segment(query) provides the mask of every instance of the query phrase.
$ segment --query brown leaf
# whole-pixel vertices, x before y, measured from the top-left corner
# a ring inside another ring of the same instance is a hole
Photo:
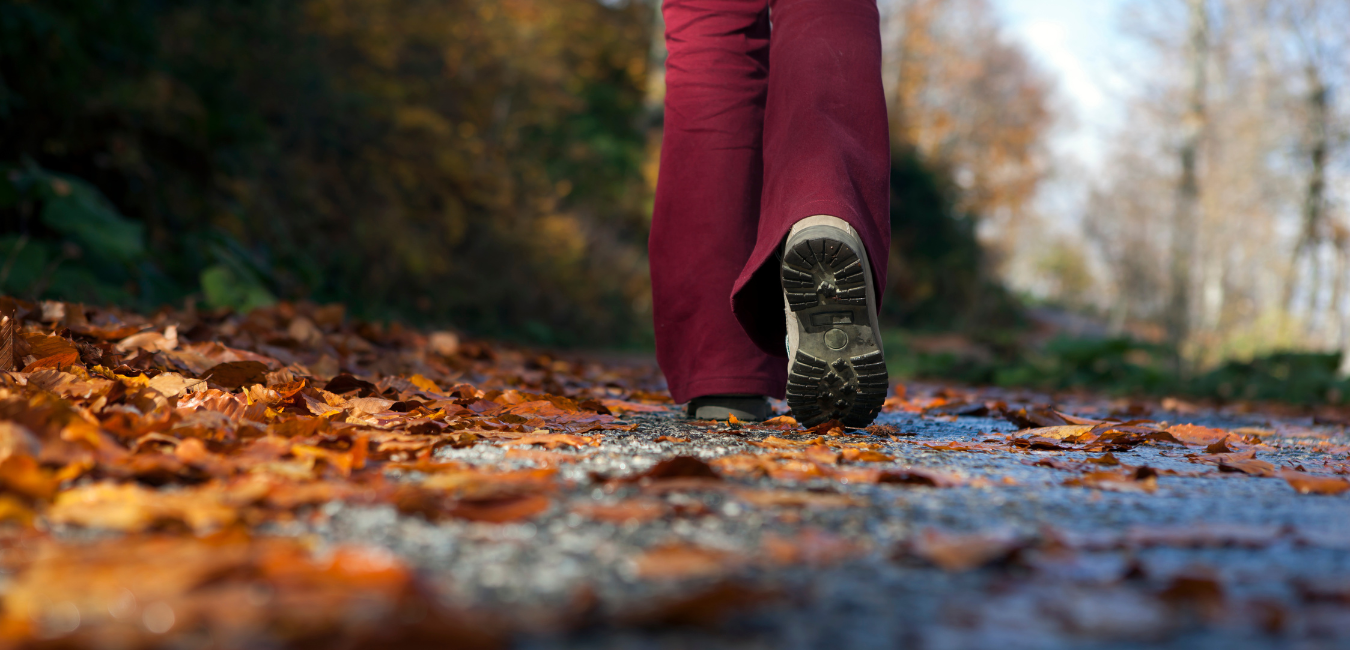
[[[626,500],[611,504],[595,503],[585,503],[574,507],[572,511],[590,519],[620,524],[631,522],[645,522],[659,519],[666,514],[667,508],[663,502],[652,499],[639,498]]]
[[[1015,425],[1020,429],[1028,429],[1038,427],[1050,427],[1071,424],[1062,414],[1052,409],[1044,407],[1021,408],[1015,411],[1007,410],[1002,411],[1004,418]]]
[[[1190,424],[1177,424],[1167,428],[1166,431],[1171,434],[1183,443],[1189,445],[1210,445],[1223,440],[1230,435],[1229,431]]]
[[[1209,445],[1205,449],[1206,454],[1221,454],[1232,453],[1234,450],[1228,447],[1226,443],[1228,436],[1220,439]]]
[[[1350,490],[1350,482],[1342,478],[1337,478],[1317,476],[1289,469],[1284,469],[1279,472],[1279,476],[1285,479],[1299,494],[1337,495]]]
[[[633,412],[640,413],[661,413],[669,410],[666,406],[646,404],[613,399],[603,399],[598,401],[611,413],[618,414]]]
[[[703,547],[677,544],[669,544],[649,549],[632,560],[632,569],[635,576],[642,579],[655,580],[674,580],[696,578],[704,578],[723,574],[743,562],[742,558],[730,552]]]
[[[449,511],[449,516],[474,521],[493,523],[505,523],[525,520],[540,514],[550,507],[550,499],[542,494],[525,494],[519,495],[458,501]]]
[[[204,539],[166,537],[110,539],[72,545],[42,540],[23,569],[7,586],[2,607],[6,632],[28,627],[32,633],[61,634],[53,641],[65,647],[101,647],[113,639],[127,647],[177,647],[202,638],[248,640],[243,646],[286,647],[322,647],[338,637],[353,647],[424,647],[430,639],[444,639],[455,648],[478,649],[502,647],[490,619],[480,614],[472,619],[443,607],[402,563],[383,550],[339,545],[317,558],[298,540],[273,537],[253,540],[241,535],[219,535]],[[72,620],[71,611],[79,613],[77,627],[60,627]],[[43,622],[60,622],[57,627],[30,628]],[[408,611],[424,612],[420,618],[409,619]]]
[[[1030,429],[1019,432],[1023,438],[1037,437],[1052,440],[1064,440],[1078,437],[1090,432],[1095,428],[1095,424],[1070,424]]]
[[[1224,590],[1222,585],[1209,571],[1191,570],[1173,577],[1169,585],[1158,594],[1161,599],[1173,604],[1197,608],[1204,614],[1211,617],[1219,615],[1224,598]]]
[[[704,589],[668,600],[660,601],[654,606],[643,606],[622,616],[621,620],[630,625],[660,628],[715,627],[734,617],[741,616],[746,611],[776,597],[776,593],[760,589],[756,589],[734,582],[724,580]]]
[[[633,482],[645,479],[660,480],[679,478],[693,478],[720,479],[719,475],[708,463],[697,457],[691,456],[678,456],[660,461],[652,467],[645,471],[625,478],[624,481]]]
[[[918,443],[923,447],[934,450],[943,451],[953,451],[968,452],[987,453],[1004,450],[994,446],[978,443],[967,443],[956,441],[950,441],[938,444],[922,443]]]
[[[506,449],[504,457],[509,460],[528,460],[547,467],[553,467],[565,463],[573,463],[585,459],[588,455],[546,450],[514,448]]]
[[[556,449],[563,446],[577,448],[588,446],[595,446],[599,444],[597,436],[583,436],[570,434],[552,433],[538,433],[503,442],[502,445],[542,445],[548,449]]]
[[[839,420],[831,419],[808,429],[808,432],[817,435],[815,436],[840,435],[836,431],[842,433],[843,429],[843,425]]]
[[[772,534],[766,535],[761,544],[761,556],[771,563],[786,565],[806,564],[813,566],[822,566],[835,563],[861,554],[865,549],[854,541],[842,536],[815,528],[810,528],[792,537],[784,537]]]
[[[427,478],[421,484],[423,488],[446,491],[462,499],[484,499],[533,493],[546,492],[552,485],[558,470],[550,468],[495,472],[467,469],[460,471],[452,471],[442,472]]]
[[[71,349],[47,356],[39,358],[25,366],[22,371],[30,373],[44,368],[48,368],[60,370],[79,362],[79,353],[78,349]]]
[[[846,462],[889,462],[893,460],[893,457],[877,451],[852,448],[847,448],[842,450],[841,455],[842,460]]]
[[[1026,544],[1009,531],[996,531],[965,534],[949,533],[927,528],[909,544],[909,553],[924,559],[945,570],[954,572],[971,570],[993,562],[1005,560]]]
[[[1087,473],[1079,477],[1071,478],[1065,481],[1065,485],[1085,487],[1110,491],[1146,493],[1153,493],[1157,490],[1156,472],[1147,466],[1133,469],[1124,469],[1117,471],[1100,471]]]
[[[202,375],[203,379],[230,390],[237,389],[252,384],[266,384],[267,365],[259,361],[246,360],[221,363],[210,368]]]
[[[1071,448],[1061,445],[1057,440],[1036,436],[1032,436],[1024,438],[1016,438],[1011,442],[1014,447],[1031,450],[1047,451],[1054,450],[1065,450]]]
[[[761,507],[783,507],[817,509],[829,509],[860,506],[865,504],[852,496],[837,493],[789,490],[742,489],[735,492],[736,498],[751,505]]]
[[[1241,459],[1230,459],[1220,462],[1218,466],[1220,472],[1238,472],[1253,476],[1264,477],[1273,477],[1276,473],[1276,466],[1271,463],[1253,458],[1243,458]]]
[[[955,476],[931,470],[916,468],[908,469],[883,471],[876,480],[880,483],[914,485],[934,487],[959,487],[965,483],[962,479]]]

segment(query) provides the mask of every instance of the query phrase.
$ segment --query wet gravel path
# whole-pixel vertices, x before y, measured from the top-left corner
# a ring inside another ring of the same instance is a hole
[[[868,436],[846,440],[879,444],[888,469],[925,468],[961,477],[965,485],[948,487],[810,480],[739,479],[620,483],[603,478],[632,476],[671,456],[717,457],[766,451],[746,444],[775,432],[725,430],[723,426],[688,422],[671,413],[634,416],[635,432],[606,432],[598,447],[557,451],[577,459],[556,464],[564,485],[547,512],[526,523],[431,522],[384,507],[326,506],[317,520],[275,525],[274,532],[388,547],[427,574],[449,603],[481,609],[516,629],[519,648],[1049,648],[1168,648],[1347,647],[1350,643],[1350,495],[1299,495],[1284,480],[1221,472],[1185,458],[1196,449],[1146,445],[1116,454],[1123,463],[1160,469],[1156,492],[1119,492],[1063,485],[1075,472],[1028,464],[1042,457],[1068,461],[1087,459],[1088,453],[1004,451],[981,453],[934,450],[921,444],[1001,438],[1016,428],[1002,419],[890,413],[880,420],[902,433],[897,438]],[[975,569],[946,571],[914,547],[925,534],[940,531],[958,552],[960,539],[1000,550]],[[1226,428],[1257,426],[1338,446],[1347,443],[1344,431],[1300,422],[1213,416],[1191,419]],[[537,468],[538,459],[506,458],[503,448],[480,445],[437,452],[441,458],[500,468]],[[634,502],[660,505],[659,517],[607,523],[581,514],[594,505]],[[1308,447],[1274,442],[1257,456],[1279,466],[1320,463],[1331,456]],[[808,495],[803,503],[761,498],[789,491]],[[1204,475],[1174,477],[1165,470]]]

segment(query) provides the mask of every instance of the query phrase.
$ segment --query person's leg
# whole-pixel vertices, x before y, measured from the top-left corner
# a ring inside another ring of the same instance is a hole
[[[757,240],[748,261],[737,278],[733,298],[733,311],[753,341],[766,351],[782,350],[785,336],[782,290],[777,259],[789,231],[797,222],[815,215],[833,215],[854,228],[868,256],[875,287],[884,287],[889,247],[889,132],[881,75],[881,48],[877,0],[772,0],[773,34],[770,57],[772,62],[764,130],[764,184]]]
[[[772,62],[764,130],[765,170],[758,238],[750,260],[738,278],[733,296],[733,311],[752,339],[765,350],[781,349],[786,331],[790,357],[786,398],[794,416],[808,427],[835,419],[850,427],[870,424],[883,406],[888,387],[877,319],[877,287],[883,287],[889,247],[889,133],[881,79],[881,50],[877,0],[771,0],[773,34],[770,57]]]
[[[750,258],[760,227],[765,99],[768,91],[769,26],[766,0],[666,0],[663,5],[668,50],[663,144],[649,246],[657,356],[676,403],[707,395],[730,394],[783,396],[786,382],[785,352],[767,353],[754,344],[733,315],[729,300],[734,282]]]

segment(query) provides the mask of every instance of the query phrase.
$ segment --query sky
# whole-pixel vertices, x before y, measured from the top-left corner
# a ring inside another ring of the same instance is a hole
[[[1090,169],[1100,163],[1106,133],[1121,116],[1112,98],[1117,87],[1111,61],[1122,46],[1118,28],[1122,6],[1129,0],[992,0],[992,4],[1003,17],[1008,32],[1023,43],[1057,84],[1057,103],[1068,119],[1053,139],[1052,146],[1058,154],[1078,159]]]

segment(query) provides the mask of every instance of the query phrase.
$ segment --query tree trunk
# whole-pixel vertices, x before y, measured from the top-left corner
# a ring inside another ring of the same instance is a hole
[[[1188,0],[1190,15],[1188,58],[1190,88],[1187,108],[1183,119],[1181,144],[1179,149],[1180,171],[1177,188],[1177,200],[1173,223],[1170,270],[1171,290],[1167,311],[1168,340],[1174,348],[1174,362],[1177,372],[1183,370],[1183,347],[1189,338],[1192,273],[1196,247],[1199,205],[1198,156],[1205,129],[1206,113],[1205,101],[1208,52],[1208,16],[1206,0]]]
[[[1303,204],[1303,237],[1307,246],[1315,252],[1312,258],[1313,270],[1311,290],[1314,299],[1309,306],[1308,331],[1326,331],[1325,313],[1317,308],[1317,298],[1320,294],[1321,245],[1325,239],[1326,169],[1329,146],[1329,92],[1316,65],[1310,63],[1305,70],[1309,88],[1307,97],[1309,170]],[[1327,302],[1335,302],[1334,296]]]

